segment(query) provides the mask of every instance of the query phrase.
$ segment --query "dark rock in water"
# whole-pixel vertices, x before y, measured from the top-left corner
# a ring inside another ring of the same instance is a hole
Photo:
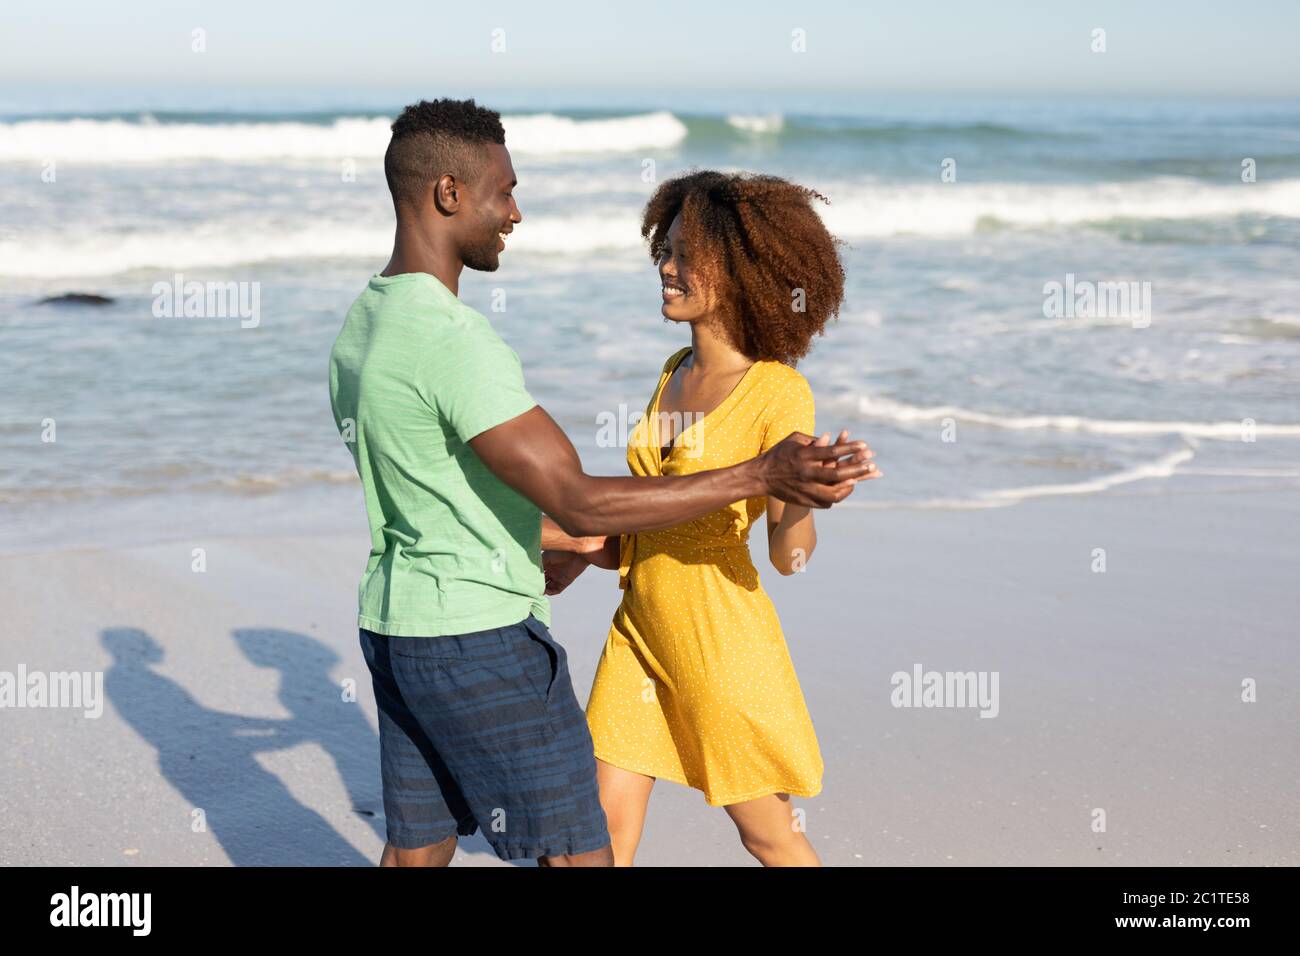
[[[100,306],[113,304],[115,300],[110,297],[87,293],[66,293],[61,295],[49,297],[41,300],[38,304],[73,305],[83,305]]]

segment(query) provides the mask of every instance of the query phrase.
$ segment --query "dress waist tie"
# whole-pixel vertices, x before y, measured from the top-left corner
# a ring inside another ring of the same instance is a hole
[[[743,550],[748,553],[747,535],[743,538],[728,537],[724,538],[704,539],[672,533],[670,530],[656,532],[641,532],[640,534],[650,535],[655,543],[666,545],[671,549],[686,552],[703,553],[733,550]],[[638,533],[624,533],[620,538],[619,588],[625,590],[630,587],[629,574],[635,556]]]

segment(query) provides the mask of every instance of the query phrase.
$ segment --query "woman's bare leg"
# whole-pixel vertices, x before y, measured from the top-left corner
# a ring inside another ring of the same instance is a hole
[[[782,792],[723,807],[738,829],[742,843],[748,851],[765,866],[820,866],[820,861],[794,815],[789,795]]]
[[[618,768],[597,758],[597,777],[600,801],[606,816],[612,843],[615,866],[631,866],[641,837],[650,795],[656,778]]]

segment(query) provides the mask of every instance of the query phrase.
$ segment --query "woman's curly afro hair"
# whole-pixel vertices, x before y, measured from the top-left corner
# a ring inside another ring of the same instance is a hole
[[[774,176],[697,170],[661,183],[644,210],[642,228],[652,261],[658,262],[667,250],[667,234],[676,216],[681,213],[680,235],[690,258],[691,273],[703,276],[717,294],[717,316],[735,348],[754,360],[776,360],[792,366],[810,350],[812,337],[823,333],[826,322],[837,314],[843,299],[845,276],[838,252],[839,241],[831,236],[811,203],[813,199],[828,202],[820,193]]]

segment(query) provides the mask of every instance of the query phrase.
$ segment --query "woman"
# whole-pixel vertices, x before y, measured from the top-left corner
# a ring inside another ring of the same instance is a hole
[[[585,560],[619,570],[623,599],[612,622],[588,702],[587,716],[598,762],[598,780],[617,865],[632,865],[654,780],[667,779],[702,790],[709,805],[725,807],[746,849],[765,865],[819,865],[790,805],[790,796],[812,797],[820,791],[824,763],[775,611],[762,588],[748,551],[748,530],[766,510],[769,559],[783,576],[803,569],[816,545],[810,509],[758,497],[669,529],[611,538]],[[842,302],[844,278],[835,243],[810,203],[820,194],[775,177],[702,171],[662,183],[645,209],[642,230],[661,275],[664,318],[690,326],[691,345],[668,358],[644,416],[629,439],[628,464],[634,475],[678,475],[735,464],[756,456],[795,431],[814,435],[814,400],[807,382],[793,367]],[[552,591],[568,583],[559,559],[550,565]]]

